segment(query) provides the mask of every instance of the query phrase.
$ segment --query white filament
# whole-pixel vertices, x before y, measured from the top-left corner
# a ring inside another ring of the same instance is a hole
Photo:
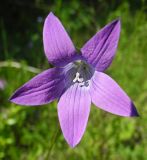
[[[80,78],[80,73],[78,72],[77,71],[76,76],[73,80],[74,84],[76,82],[80,82],[80,83],[84,81],[84,79],[82,78]]]

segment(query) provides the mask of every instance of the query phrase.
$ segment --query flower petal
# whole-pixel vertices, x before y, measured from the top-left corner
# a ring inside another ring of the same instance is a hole
[[[96,71],[91,81],[91,85],[90,92],[92,100],[93,103],[98,107],[106,111],[122,116],[138,116],[137,110],[136,109],[133,103],[127,95],[112,78],[107,75],[103,73],[99,72]]]
[[[81,50],[83,57],[98,71],[103,71],[108,68],[112,61],[115,54],[115,53],[118,43],[120,32],[120,20],[116,20],[107,25],[103,28],[95,35],[83,46]]]
[[[43,36],[44,50],[49,62],[57,66],[61,66],[66,64],[71,61],[72,58],[76,58],[75,52],[76,52],[75,48],[70,38],[59,20],[53,13],[50,13],[47,17],[44,24],[43,32]]]
[[[17,104],[24,105],[40,105],[48,103],[59,97],[63,91],[64,87],[64,77],[62,74],[62,70],[59,68],[52,68],[54,69],[49,69],[39,74],[32,79],[28,82],[26,83],[14,93],[10,99],[10,101],[11,101]]]
[[[80,141],[83,135],[87,124],[90,111],[91,99],[89,93],[89,92],[86,87],[80,87],[78,83],[76,83],[69,88],[67,90],[61,97],[58,104],[58,115],[60,123],[61,128],[64,136],[66,140],[71,147],[75,147]]]

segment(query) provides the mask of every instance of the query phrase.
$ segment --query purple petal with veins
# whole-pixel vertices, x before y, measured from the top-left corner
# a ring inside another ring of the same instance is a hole
[[[10,99],[13,102],[17,104],[23,105],[27,105],[31,106],[40,105],[52,102],[54,100],[60,97],[61,94],[65,88],[64,83],[64,76],[62,73],[62,69],[58,68],[52,68],[54,69],[49,69],[39,74],[32,79],[17,90],[16,91],[12,96]]]
[[[44,24],[43,31],[43,41],[45,54],[48,59],[49,62],[56,66],[63,66],[74,60],[76,60],[79,56],[80,55],[76,54],[76,50],[71,40],[63,26],[58,18],[52,13],[50,13],[47,17]]]
[[[120,20],[116,20],[107,25],[97,33],[82,47],[81,51],[83,56],[88,62],[89,63],[98,71],[103,71],[107,69],[112,62],[113,58],[114,58],[118,42],[120,33]]]
[[[91,99],[89,92],[86,87],[81,87],[79,83],[76,83],[72,85],[67,90],[61,97],[58,104],[58,114],[61,127],[63,134],[66,140],[71,147],[73,147],[77,145],[81,139],[84,133],[87,124],[90,111]],[[86,100],[85,98],[86,96]]]
[[[90,92],[92,100],[93,103],[98,107],[104,110],[117,115],[130,117],[131,116],[137,116],[138,114],[133,103],[129,97],[127,95],[113,79],[107,75],[101,72],[98,72],[96,71],[93,76],[91,82]]]

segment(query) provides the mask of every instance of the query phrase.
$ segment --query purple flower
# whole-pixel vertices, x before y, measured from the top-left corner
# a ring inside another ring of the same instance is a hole
[[[58,18],[51,12],[46,19],[43,30],[43,38],[44,48],[45,54],[49,62],[56,67],[51,69],[46,70],[38,75],[18,89],[13,95],[10,99],[13,103],[24,105],[40,105],[44,104],[49,103],[56,99],[59,99],[58,106],[58,115],[60,123],[61,128],[64,136],[69,145],[72,147],[76,146],[80,141],[84,133],[87,123],[90,111],[91,102],[95,104],[99,108],[114,114],[122,116],[138,116],[138,114],[133,103],[127,95],[112,78],[107,75],[103,72],[108,68],[112,61],[114,57],[118,42],[120,33],[120,20],[116,20],[107,25],[97,33],[81,48],[80,53],[77,51],[67,33]]]

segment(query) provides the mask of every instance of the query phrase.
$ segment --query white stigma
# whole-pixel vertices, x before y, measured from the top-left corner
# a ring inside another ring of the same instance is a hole
[[[76,82],[80,82],[80,83],[84,81],[84,79],[82,78],[80,78],[80,73],[78,72],[77,71],[76,76],[73,80],[74,84]]]

